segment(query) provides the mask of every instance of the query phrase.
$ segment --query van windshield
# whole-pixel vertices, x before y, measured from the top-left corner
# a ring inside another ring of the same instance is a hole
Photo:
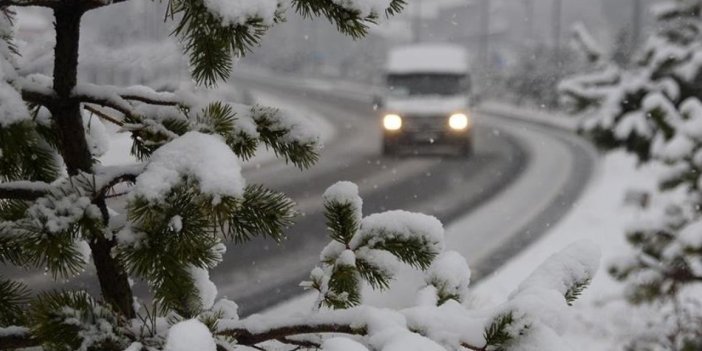
[[[468,80],[466,75],[452,74],[390,74],[387,78],[388,87],[391,95],[400,97],[407,96],[430,95],[439,95],[443,96],[463,94],[468,92]]]

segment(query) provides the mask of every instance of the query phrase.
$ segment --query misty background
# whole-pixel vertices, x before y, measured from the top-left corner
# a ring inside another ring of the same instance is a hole
[[[558,104],[552,91],[557,81],[579,67],[578,58],[569,45],[573,24],[583,23],[604,50],[622,61],[630,60],[634,48],[643,41],[651,20],[649,9],[653,0],[411,0],[403,13],[388,20],[383,18],[365,39],[355,40],[338,33],[333,25],[323,20],[304,21],[290,11],[287,21],[272,28],[264,37],[263,44],[242,60],[243,67],[257,66],[295,75],[331,77],[375,83],[380,79],[384,60],[388,49],[396,45],[414,42],[450,42],[464,45],[470,52],[474,75],[483,77],[477,85],[487,92],[497,92],[515,96],[519,103],[525,99],[548,105]],[[80,79],[89,82],[120,85],[149,83],[158,86],[158,80],[188,79],[187,61],[179,52],[178,43],[168,36],[171,23],[162,21],[166,12],[164,2],[129,2],[92,12],[85,18],[82,34]],[[20,9],[17,20],[17,35],[25,64],[25,73],[49,73],[51,69],[53,40],[50,13],[31,9]]]

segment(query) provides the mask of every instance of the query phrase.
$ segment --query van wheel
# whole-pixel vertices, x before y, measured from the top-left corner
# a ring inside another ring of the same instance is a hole
[[[474,147],[472,138],[466,140],[462,143],[460,144],[459,149],[460,156],[465,157],[469,157],[473,155],[474,153]]]
[[[386,139],[383,140],[382,150],[382,154],[386,156],[393,156],[397,155],[398,151],[398,147],[395,143],[390,141]]]

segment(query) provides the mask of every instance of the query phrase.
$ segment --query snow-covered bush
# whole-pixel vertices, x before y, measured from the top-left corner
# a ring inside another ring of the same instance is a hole
[[[331,187],[323,197],[331,241],[305,286],[319,291],[318,305],[307,315],[239,318],[236,302],[219,299],[208,272],[222,261],[227,242],[239,243],[260,235],[279,242],[295,216],[294,203],[287,197],[242,178],[240,161],[252,157],[260,145],[273,150],[279,157],[303,169],[318,160],[319,140],[313,128],[277,109],[218,101],[186,91],[158,92],[146,87],[119,87],[77,83],[80,19],[85,12],[123,2],[119,0],[2,0],[0,4],[0,263],[28,269],[45,269],[48,279],[70,280],[93,264],[101,296],[56,285],[56,291],[36,292],[20,282],[0,276],[0,350],[38,347],[48,350],[140,350],[199,351],[261,349],[265,347],[304,347],[331,350],[407,350],[460,349],[484,350],[559,349],[558,338],[564,310],[590,280],[597,264],[593,247],[584,246],[553,257],[520,287],[506,305],[474,312],[461,305],[468,293],[469,269],[457,253],[444,252],[442,225],[434,217],[399,211],[362,216],[362,203],[355,185],[342,182]],[[228,77],[236,57],[244,54],[289,8],[305,15],[327,17],[342,32],[358,38],[379,16],[395,14],[405,3],[400,0],[169,0],[166,19],[176,21],[176,34],[190,60],[195,81],[209,86]],[[39,6],[51,8],[55,17],[56,41],[53,76],[19,76],[12,39],[12,7]],[[360,306],[363,283],[379,289],[386,288],[401,262],[428,273],[421,306],[399,311]],[[95,160],[107,147],[101,141],[100,121],[116,124],[132,137],[131,153],[141,162],[123,166],[102,166]],[[143,302],[133,297],[131,278],[147,283],[151,296]],[[107,198],[124,191],[126,203],[108,207]]]
[[[526,48],[518,56],[516,64],[504,74],[504,88],[518,104],[532,104],[550,109],[554,109],[558,107],[557,89],[559,81],[568,75],[576,72],[580,66],[573,52],[566,49],[557,50],[545,45],[535,45],[534,47]]]
[[[630,67],[623,68],[601,57],[596,60],[596,68],[593,72],[569,78],[560,85],[562,96],[573,110],[583,114],[582,132],[589,136],[600,146],[606,149],[623,148],[638,156],[639,162],[657,162],[664,167],[659,183],[660,193],[648,201],[639,220],[632,224],[626,235],[636,253],[616,261],[610,268],[611,275],[627,284],[626,294],[631,302],[662,304],[661,311],[670,314],[677,323],[662,322],[658,334],[637,340],[634,349],[656,349],[693,350],[702,346],[702,311],[697,307],[687,310],[681,307],[695,305],[688,302],[689,289],[698,289],[702,278],[702,228],[699,224],[702,219],[702,176],[702,28],[702,3],[698,0],[675,0],[656,4],[653,10],[658,22],[657,30],[649,39]],[[697,292],[696,303],[702,302]]]

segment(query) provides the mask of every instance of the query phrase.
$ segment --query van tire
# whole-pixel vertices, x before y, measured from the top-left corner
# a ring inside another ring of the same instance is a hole
[[[472,138],[470,138],[461,143],[459,147],[459,152],[461,157],[471,157],[474,153],[474,147]]]
[[[386,139],[383,140],[382,149],[382,154],[385,156],[393,156],[397,155],[398,151],[398,147],[395,143],[390,141]]]

